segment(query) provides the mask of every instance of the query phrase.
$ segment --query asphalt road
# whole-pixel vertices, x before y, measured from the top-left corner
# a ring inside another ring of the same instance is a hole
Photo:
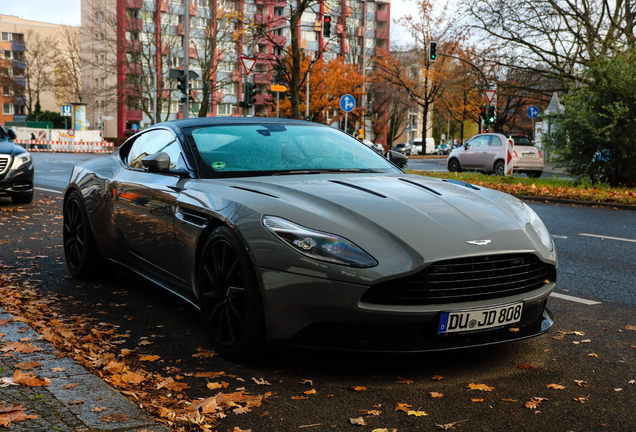
[[[10,265],[37,265],[41,290],[64,295],[63,307],[66,313],[87,314],[120,326],[118,332],[132,335],[116,347],[134,349],[144,353],[161,355],[162,361],[150,366],[158,371],[178,367],[182,372],[224,371],[229,391],[243,387],[253,394],[273,393],[262,406],[242,415],[231,414],[219,421],[218,430],[287,431],[370,431],[384,428],[397,431],[436,430],[436,426],[459,422],[458,431],[636,431],[636,384],[629,383],[636,379],[636,333],[625,326],[636,326],[635,293],[636,212],[554,204],[528,203],[542,218],[553,235],[559,256],[558,296],[548,301],[557,323],[548,335],[512,344],[443,353],[415,354],[358,354],[285,348],[273,349],[269,355],[241,366],[217,357],[203,360],[191,356],[207,343],[198,314],[190,306],[127,271],[88,283],[69,278],[63,262],[60,244],[60,194],[38,190],[34,204],[22,207],[26,212],[12,213],[3,211],[18,207],[5,198],[0,200],[0,262]],[[37,155],[36,160],[36,184],[47,189],[57,189],[58,175],[42,159],[58,155]],[[190,399],[214,395],[200,380],[185,378],[191,387],[183,392]],[[417,416],[394,410],[398,403],[411,405],[410,409],[428,414]],[[380,412],[365,418],[366,426],[354,426],[349,419],[363,416],[365,412]],[[468,390],[470,383],[491,386],[491,391]],[[534,409],[525,406],[532,398],[545,398]],[[138,344],[143,336],[154,343],[140,350]],[[310,390],[317,391],[301,400],[291,398]],[[272,385],[258,385],[252,378],[265,380]],[[67,166],[54,157],[56,169]],[[364,386],[366,390],[354,391],[351,386]],[[562,385],[564,389],[547,388],[551,384]],[[432,398],[431,392],[444,396]]]

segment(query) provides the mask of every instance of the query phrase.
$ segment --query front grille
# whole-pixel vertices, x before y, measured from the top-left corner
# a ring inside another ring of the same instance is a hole
[[[383,282],[368,289],[361,298],[362,302],[385,305],[429,305],[466,302],[506,297],[532,291],[545,285],[546,279],[556,280],[556,272],[553,266],[544,263],[535,256],[530,254],[484,256],[451,260],[434,263],[419,273],[402,278]]]
[[[8,169],[9,161],[10,158],[7,156],[0,156],[0,174],[2,174]]]

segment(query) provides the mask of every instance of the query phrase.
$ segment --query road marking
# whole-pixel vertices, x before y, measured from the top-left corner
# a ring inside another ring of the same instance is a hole
[[[65,172],[68,170],[49,170],[49,172]]]
[[[551,236],[554,238],[562,239],[566,239],[568,238],[567,236],[553,235]]]
[[[567,295],[553,292],[549,295],[552,297],[558,298],[570,301],[577,302],[589,305],[601,304],[601,302],[599,302],[582,298]]]
[[[632,242],[636,243],[636,240],[632,239],[621,238],[615,237],[606,236],[590,234],[582,233],[577,234],[580,236],[596,237],[594,238],[608,239],[615,240],[619,241]]]
[[[39,187],[35,187],[35,189],[44,191],[49,192],[57,193],[59,194],[63,194],[63,191],[48,189]]]

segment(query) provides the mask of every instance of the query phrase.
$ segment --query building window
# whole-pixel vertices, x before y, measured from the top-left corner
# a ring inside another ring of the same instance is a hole
[[[2,91],[3,96],[9,96],[13,95],[13,89],[9,86],[4,86],[2,87],[3,91],[3,93]]]
[[[24,115],[25,113],[25,106],[23,105],[15,105],[14,110],[15,108],[15,114]]]
[[[2,32],[1,36],[1,40],[4,41],[12,41],[12,33],[8,32]]]
[[[3,114],[8,115],[12,115],[13,113],[13,105],[11,104],[6,103],[4,104],[3,105]]]
[[[2,58],[5,59],[11,59],[12,57],[12,51],[10,50],[2,50]]]
[[[217,107],[217,115],[222,116],[228,116],[236,114],[236,106],[233,104],[218,104]]]
[[[232,82],[227,82],[229,83],[224,83],[222,86],[222,92],[226,95],[232,95],[236,94],[237,90],[237,84]]]
[[[139,36],[139,32],[126,32],[126,39],[130,41],[139,41],[140,37]]]

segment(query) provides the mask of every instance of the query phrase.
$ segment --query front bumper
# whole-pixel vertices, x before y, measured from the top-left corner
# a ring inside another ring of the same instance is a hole
[[[370,287],[260,268],[255,268],[261,284],[266,317],[268,338],[271,343],[318,348],[340,349],[350,351],[376,351],[409,352],[444,350],[494,344],[530,338],[547,332],[554,323],[551,312],[545,307],[549,295],[556,283],[550,283],[530,293],[478,302],[420,306],[386,306],[363,303],[359,300]],[[478,307],[490,307],[519,301],[525,302],[521,321],[515,325],[518,331],[510,331],[510,326],[475,333],[437,335],[440,313]]]
[[[33,192],[34,169],[32,164],[28,167],[17,170],[8,170],[4,175],[0,175],[0,196],[27,194]]]

